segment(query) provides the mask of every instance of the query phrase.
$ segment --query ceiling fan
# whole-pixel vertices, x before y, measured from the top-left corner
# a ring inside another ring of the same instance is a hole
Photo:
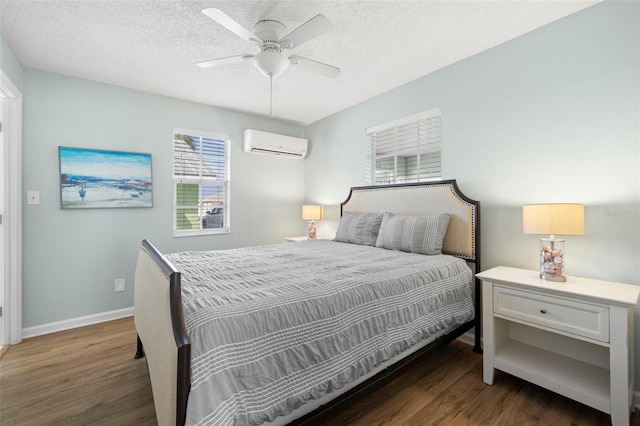
[[[288,33],[285,25],[278,21],[267,19],[257,22],[253,33],[246,29],[220,10],[216,8],[207,8],[201,12],[240,37],[254,44],[260,52],[254,54],[250,53],[216,59],[197,63],[196,65],[202,69],[224,64],[251,60],[259,71],[270,78],[280,75],[290,64],[315,73],[334,79],[340,72],[339,68],[320,62],[296,55],[286,55],[286,51],[297,47],[327,32],[332,29],[332,23],[323,15],[319,14]]]

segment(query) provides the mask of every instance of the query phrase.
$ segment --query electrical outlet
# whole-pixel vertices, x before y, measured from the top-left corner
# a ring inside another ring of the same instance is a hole
[[[115,292],[124,292],[125,290],[125,279],[123,278],[121,279],[116,279],[115,282]]]

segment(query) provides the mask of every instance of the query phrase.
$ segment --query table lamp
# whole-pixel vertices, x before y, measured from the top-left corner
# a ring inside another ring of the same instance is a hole
[[[315,220],[323,220],[324,211],[324,207],[321,205],[303,205],[302,210],[302,220],[309,220],[308,229],[308,239],[317,239],[316,230],[317,226]]]
[[[558,203],[556,204],[535,204],[523,206],[523,232],[527,234],[548,234],[549,238],[540,238],[540,278],[547,280],[562,282],[566,281],[564,251],[565,239],[555,239],[555,234],[564,235],[584,235],[584,204],[564,204]]]

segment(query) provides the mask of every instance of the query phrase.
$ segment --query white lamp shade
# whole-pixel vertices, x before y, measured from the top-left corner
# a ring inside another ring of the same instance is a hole
[[[584,204],[558,204],[535,204],[523,206],[523,232],[527,234],[570,235],[584,235]]]
[[[303,205],[302,210],[302,220],[322,220],[324,215],[324,207],[321,205]]]

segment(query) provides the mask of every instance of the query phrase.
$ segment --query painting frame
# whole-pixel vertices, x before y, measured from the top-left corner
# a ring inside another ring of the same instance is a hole
[[[62,146],[58,146],[59,178],[60,208],[64,210],[71,209],[130,208],[153,208],[152,161],[152,155],[148,153]]]

